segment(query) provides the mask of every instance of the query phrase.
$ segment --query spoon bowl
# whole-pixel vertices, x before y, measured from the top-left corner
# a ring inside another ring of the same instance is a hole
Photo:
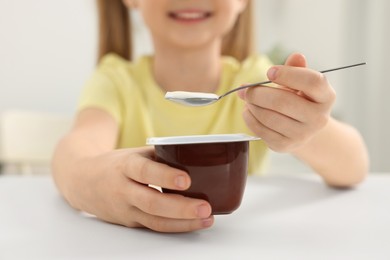
[[[165,99],[184,105],[189,106],[203,106],[212,104],[216,102],[226,96],[232,93],[242,89],[253,87],[266,86],[273,81],[262,81],[264,82],[259,82],[251,84],[241,86],[233,89],[219,96],[213,93],[193,92],[183,91],[179,91],[167,92],[165,95]],[[367,64],[364,61],[363,63],[359,63],[341,67],[320,71],[320,73],[325,73],[338,70],[359,66]]]

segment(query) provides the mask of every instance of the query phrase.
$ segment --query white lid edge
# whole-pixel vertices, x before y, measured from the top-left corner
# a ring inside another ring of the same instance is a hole
[[[148,145],[165,145],[188,144],[193,144],[212,143],[233,142],[250,141],[259,140],[262,138],[252,136],[245,134],[240,133],[236,134],[224,134],[202,135],[195,135],[179,136],[157,137],[153,137],[147,138],[146,143]]]

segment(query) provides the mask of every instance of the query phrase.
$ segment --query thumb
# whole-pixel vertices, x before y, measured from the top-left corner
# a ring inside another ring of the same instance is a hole
[[[303,68],[307,67],[307,61],[304,55],[300,53],[292,53],[287,59],[285,63],[286,66],[303,67]],[[297,94],[297,95],[302,96],[310,100],[313,100],[310,98],[301,91],[293,90],[291,90]]]
[[[289,56],[284,64],[288,66],[301,67],[305,67],[307,66],[307,62],[305,56],[303,54],[299,53],[294,53],[290,55]]]

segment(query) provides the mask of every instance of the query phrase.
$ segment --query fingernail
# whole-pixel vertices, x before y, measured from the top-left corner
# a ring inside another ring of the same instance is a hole
[[[267,75],[270,80],[275,80],[276,78],[276,74],[278,70],[278,68],[274,67],[272,67],[268,70]]]
[[[202,226],[206,228],[212,226],[212,225],[214,221],[213,222],[213,217],[209,216],[211,217],[205,218],[207,219],[202,219]]]
[[[183,189],[187,188],[187,182],[185,177],[183,176],[179,176],[175,178],[175,185],[179,188]]]
[[[205,218],[209,217],[211,213],[209,207],[207,205],[201,204],[203,205],[198,206],[197,211],[197,216],[200,218]]]
[[[238,94],[239,98],[243,100],[245,99],[245,90],[243,89],[241,90],[239,90],[237,94]]]

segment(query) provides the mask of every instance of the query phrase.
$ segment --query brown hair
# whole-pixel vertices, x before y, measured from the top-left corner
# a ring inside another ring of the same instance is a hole
[[[253,4],[251,0],[249,0],[246,8],[240,15],[231,31],[224,37],[222,47],[222,54],[225,55],[234,57],[241,61],[248,57],[250,55],[254,53],[255,49],[255,43],[253,19]]]
[[[132,49],[132,45],[131,20],[130,13],[121,0],[97,0],[99,19],[99,36],[98,59],[99,60],[106,54],[111,52],[119,55],[128,60],[132,60],[133,56]],[[222,55],[232,56],[241,61],[254,52],[253,12],[252,14],[253,5],[251,0],[248,0],[248,4],[246,8],[239,16],[233,28],[224,38],[222,48]]]
[[[99,34],[98,57],[99,61],[105,54],[112,52],[117,54],[126,59],[132,60],[132,44],[131,23],[130,14],[126,6],[122,2],[122,0],[97,0],[99,20]]]

